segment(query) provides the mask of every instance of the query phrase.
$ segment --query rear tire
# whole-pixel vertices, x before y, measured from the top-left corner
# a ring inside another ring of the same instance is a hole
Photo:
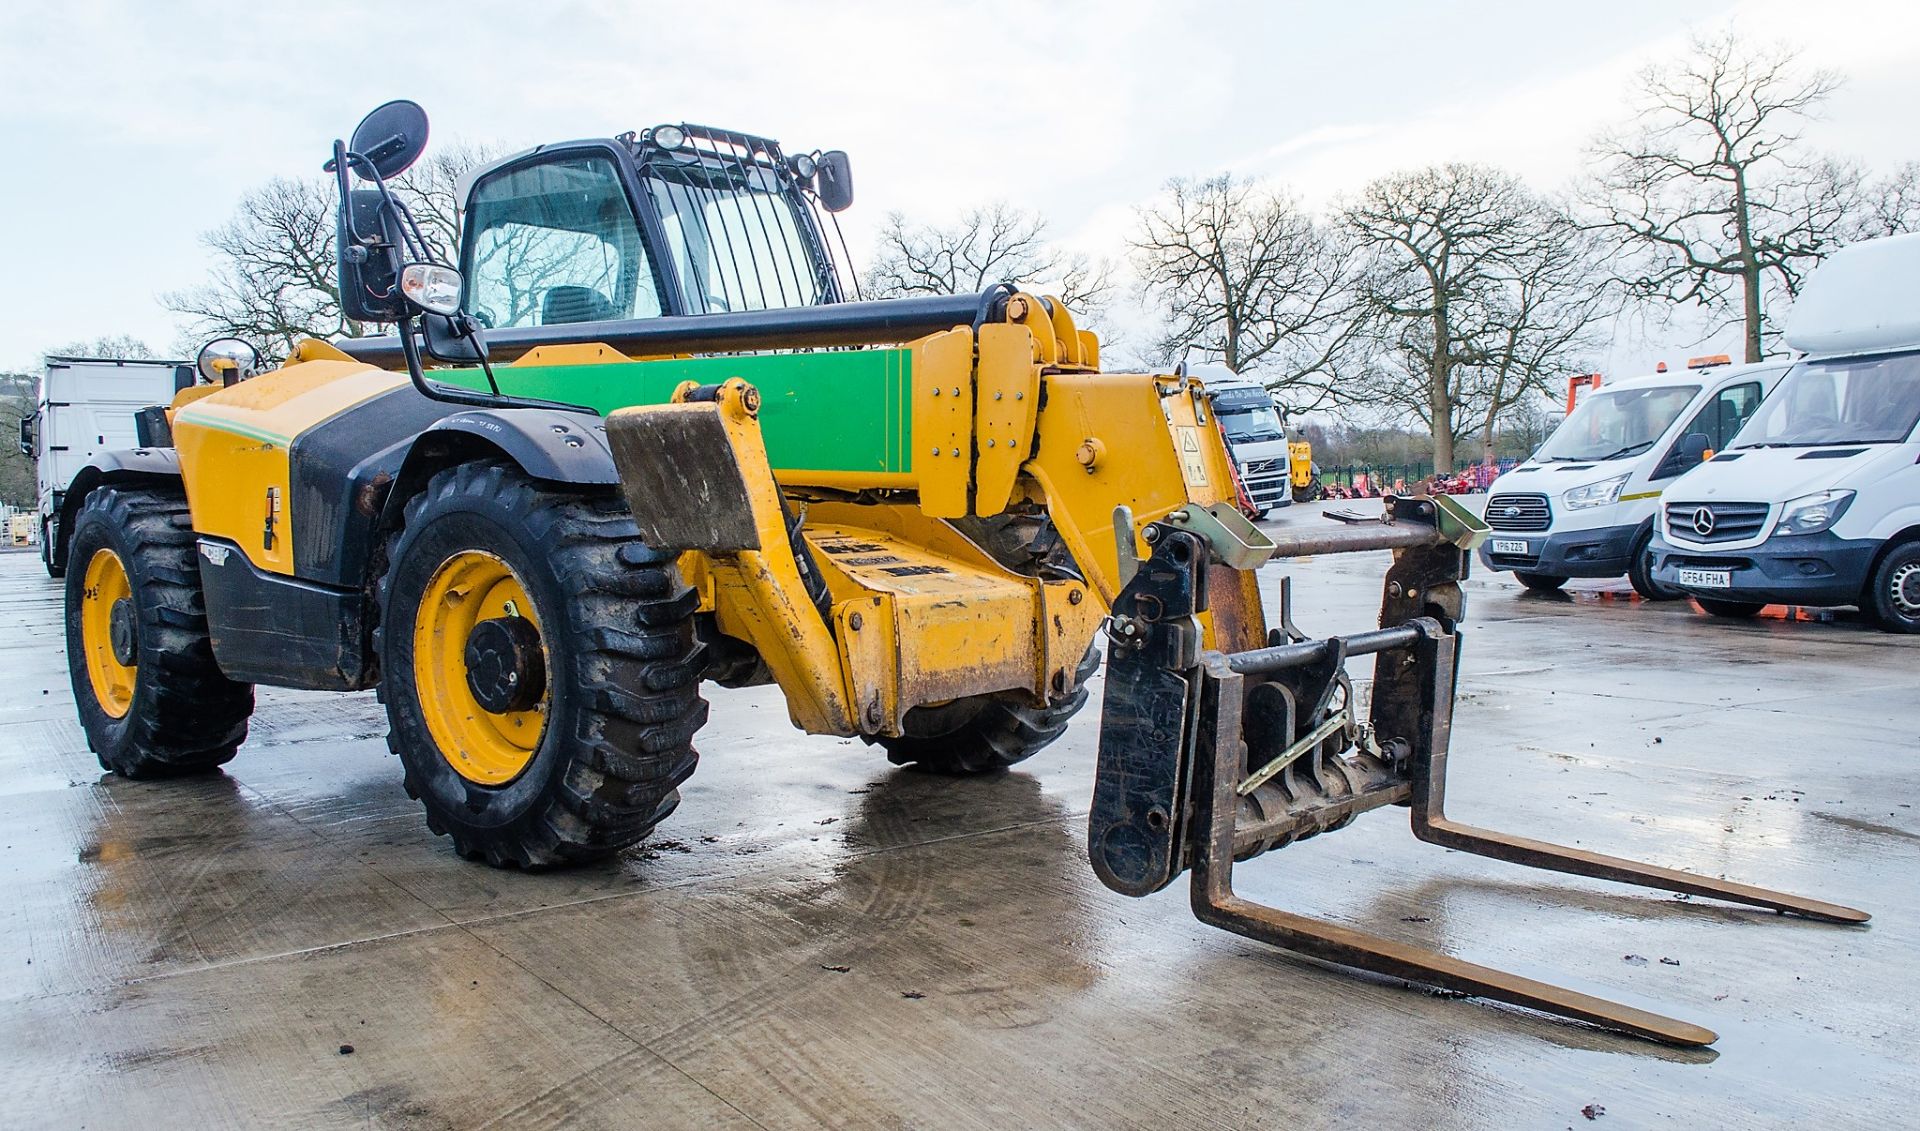
[[[1634,542],[1630,551],[1628,577],[1633,589],[1643,598],[1649,601],[1664,601],[1676,599],[1683,595],[1677,591],[1662,586],[1653,579],[1652,572],[1653,565],[1650,546],[1653,533],[1649,530],[1640,535]]]
[[[443,470],[406,505],[404,526],[388,545],[389,568],[379,582],[381,613],[376,642],[390,724],[389,744],[403,763],[407,793],[422,802],[431,831],[451,837],[458,854],[500,867],[544,868],[611,855],[641,840],[678,805],[677,786],[691,775],[698,759],[691,738],[705,720],[708,706],[698,693],[701,647],[694,638],[695,593],[680,582],[671,555],[646,548],[624,503],[612,492],[587,494],[542,489],[515,468],[485,461]],[[494,627],[517,617],[533,622],[531,638],[497,631],[489,640],[525,640],[534,666],[487,668],[530,673],[526,699],[493,711],[481,705],[468,664],[469,645],[482,638],[469,623],[514,596],[521,598],[486,619]],[[468,567],[492,571],[492,580],[463,581]],[[515,719],[532,727],[517,735]]]
[[[1867,598],[1863,603],[1882,629],[1889,632],[1907,634],[1920,633],[1920,541],[1910,541],[1891,548],[1875,568],[1868,583]]]
[[[1099,667],[1100,652],[1091,645],[1075,672],[1073,684],[1067,696],[1045,707],[1034,707],[1007,693],[972,696],[941,705],[912,708],[904,718],[904,736],[865,736],[864,741],[884,747],[890,762],[949,775],[971,775],[1003,770],[1025,760],[1060,737],[1088,698],[1086,682]]]
[[[74,519],[67,559],[77,567],[66,576],[66,641],[71,681],[81,724],[103,769],[134,779],[162,778],[209,771],[230,760],[245,737],[254,702],[252,686],[227,679],[214,659],[197,562],[196,540],[185,498],[176,493],[103,487],[89,494]]]
[[[1570,579],[1565,576],[1536,573],[1515,570],[1513,575],[1528,591],[1541,592],[1551,592],[1560,590]]]
[[[1703,611],[1717,618],[1733,620],[1744,620],[1753,618],[1765,607],[1765,603],[1717,599],[1700,597],[1696,595],[1693,599]]]

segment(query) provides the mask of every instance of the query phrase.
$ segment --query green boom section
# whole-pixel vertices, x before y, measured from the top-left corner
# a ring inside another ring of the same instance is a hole
[[[623,407],[666,403],[682,381],[715,385],[739,376],[761,392],[761,425],[771,464],[777,470],[844,471],[858,473],[905,473],[911,470],[911,350],[873,349],[787,354],[742,355],[557,366],[495,366],[493,372],[503,393],[589,406],[604,414]],[[486,391],[486,376],[478,369],[430,370],[433,380]]]

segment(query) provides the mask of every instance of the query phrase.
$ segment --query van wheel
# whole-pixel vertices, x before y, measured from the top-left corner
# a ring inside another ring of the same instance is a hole
[[[1920,541],[1910,541],[1893,548],[1885,554],[1869,581],[1867,607],[1884,631],[1898,633],[1920,633]]]
[[[1527,590],[1538,592],[1550,592],[1560,590],[1570,579],[1565,576],[1528,572],[1515,570],[1513,575]]]
[[[1634,542],[1630,551],[1628,577],[1633,589],[1643,598],[1650,601],[1664,601],[1676,599],[1681,596],[1679,592],[1660,585],[1652,578],[1653,561],[1650,546],[1653,532],[1649,529],[1641,534]]]
[[[1718,618],[1736,620],[1750,619],[1760,612],[1766,605],[1762,602],[1753,602],[1726,600],[1695,596],[1694,600],[1704,612]]]

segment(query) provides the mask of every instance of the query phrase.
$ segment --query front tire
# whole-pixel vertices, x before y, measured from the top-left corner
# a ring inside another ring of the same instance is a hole
[[[1651,550],[1652,531],[1648,530],[1642,533],[1634,542],[1629,554],[1628,578],[1633,589],[1644,599],[1650,601],[1666,601],[1676,599],[1682,595],[1657,583],[1652,576],[1653,564]]]
[[[1887,552],[1875,569],[1868,583],[1868,597],[1864,604],[1882,629],[1889,632],[1907,634],[1920,633],[1920,541],[1910,541],[1894,547]]]
[[[950,775],[968,775],[1001,771],[1027,759],[1062,736],[1072,718],[1088,700],[1087,681],[1099,667],[1100,652],[1091,645],[1075,672],[1069,693],[1052,704],[1036,708],[1010,692],[971,696],[937,706],[915,707],[905,715],[903,736],[863,736],[866,742],[884,747],[892,763]]]
[[[441,471],[406,505],[404,525],[388,546],[389,568],[381,578],[378,638],[392,747],[403,763],[407,793],[422,802],[431,831],[451,837],[458,854],[500,867],[543,868],[608,856],[640,841],[678,805],[677,788],[696,768],[692,739],[708,710],[698,692],[700,648],[692,632],[696,595],[677,578],[672,555],[647,549],[618,496],[551,491],[501,463],[472,463]]]
[[[1516,570],[1513,575],[1527,590],[1535,592],[1552,592],[1560,590],[1570,579],[1565,576],[1520,571]]]
[[[75,567],[66,574],[66,642],[72,688],[84,732],[103,769],[134,779],[162,778],[209,771],[230,760],[245,737],[254,702],[252,686],[230,680],[219,670],[211,644],[197,560],[196,539],[185,499],[177,493],[105,487],[90,493],[75,516],[67,559]]]
[[[1765,603],[1708,598],[1695,596],[1694,600],[1704,612],[1717,618],[1733,620],[1744,620],[1753,618],[1765,607]]]

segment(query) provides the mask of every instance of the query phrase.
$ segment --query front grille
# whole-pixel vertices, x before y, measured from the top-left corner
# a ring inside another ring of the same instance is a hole
[[[1765,526],[1769,509],[1767,503],[1727,502],[1670,502],[1665,507],[1668,527],[1676,537],[1695,543],[1711,543],[1749,540],[1759,535]]]
[[[1277,468],[1279,460],[1276,458],[1257,460],[1249,460],[1243,466],[1243,473],[1250,475],[1271,472]]]
[[[1542,531],[1549,528],[1551,521],[1551,512],[1546,496],[1538,494],[1501,494],[1491,497],[1485,511],[1485,520],[1491,529],[1510,531]]]

